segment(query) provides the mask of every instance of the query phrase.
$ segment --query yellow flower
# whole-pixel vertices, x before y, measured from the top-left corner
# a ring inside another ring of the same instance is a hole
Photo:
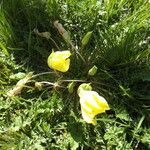
[[[61,72],[67,72],[69,68],[70,64],[70,60],[69,57],[71,56],[71,52],[69,51],[55,51],[57,52],[52,52],[49,56],[47,61],[48,65],[51,69],[57,70]]]
[[[98,114],[105,112],[105,111],[110,109],[108,104],[104,97],[100,96],[97,92],[89,90],[84,89],[79,87],[80,89],[78,95],[79,93],[81,108],[82,116],[84,120],[88,123],[95,125],[96,125],[97,122],[96,121],[95,116]]]

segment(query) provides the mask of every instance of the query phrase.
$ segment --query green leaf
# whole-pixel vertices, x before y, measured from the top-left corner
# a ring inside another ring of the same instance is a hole
[[[5,55],[8,56],[10,55],[6,48],[2,43],[1,41],[0,43],[0,47]]]
[[[14,126],[11,128],[15,131],[19,131],[19,130],[22,126],[22,117],[21,116],[17,116],[14,121]]]
[[[26,75],[26,74],[22,72],[17,72],[19,73],[13,74],[10,76],[10,79],[12,79],[15,80],[13,79],[19,80],[25,77]]]

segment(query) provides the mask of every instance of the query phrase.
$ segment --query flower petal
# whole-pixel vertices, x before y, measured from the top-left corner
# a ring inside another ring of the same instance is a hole
[[[66,59],[70,57],[71,56],[71,52],[69,51],[57,51],[55,52],[53,57],[59,58],[62,59]]]
[[[94,115],[86,113],[82,108],[81,110],[83,119],[88,123],[95,125],[97,124],[96,120],[94,119]]]

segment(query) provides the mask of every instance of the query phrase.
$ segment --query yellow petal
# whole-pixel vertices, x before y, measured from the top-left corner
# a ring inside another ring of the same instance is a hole
[[[54,59],[56,60],[53,59],[50,64],[50,68],[55,69],[53,70],[57,70],[63,72],[64,72],[68,71],[70,64],[70,59],[64,60]]]
[[[88,123],[91,124],[96,125],[97,123],[98,122],[94,119],[94,115],[87,113],[82,109],[81,110],[83,119]]]
[[[89,103],[88,104],[85,100],[84,104],[82,101],[81,105],[82,109],[87,113],[92,113],[93,115],[97,115],[97,114],[105,112],[105,109],[99,107],[99,108],[94,106]]]
[[[63,63],[62,72],[64,72],[68,71],[70,64],[70,59],[66,59],[64,65]]]
[[[64,59],[66,59],[70,57],[71,56],[71,52],[69,51],[63,51],[63,53],[61,53],[61,57]]]
[[[103,110],[108,110],[109,108],[107,101],[101,96],[96,92],[94,91],[89,91],[83,90],[82,92],[81,90],[79,97],[80,95],[80,99],[81,97],[83,102],[84,100],[84,102],[87,106],[93,108],[91,109],[95,109],[98,110],[96,109],[100,110],[105,109]]]
[[[100,96],[98,93],[94,93],[96,94],[93,94],[94,99],[99,106],[106,109],[107,110],[109,110],[110,109],[108,104],[106,100],[105,101],[104,97]]]
[[[66,59],[70,57],[71,56],[71,52],[69,51],[55,51],[57,52],[53,52],[53,56],[51,57],[62,59]]]
[[[81,109],[82,109],[88,113],[92,113],[93,109],[92,111],[92,108],[87,105],[84,100],[80,99]]]

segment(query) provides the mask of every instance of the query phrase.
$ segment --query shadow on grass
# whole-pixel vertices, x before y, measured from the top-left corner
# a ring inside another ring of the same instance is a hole
[[[39,1],[17,0],[15,1],[11,0],[7,2],[5,1],[4,0],[1,4],[6,17],[10,24],[14,39],[14,41],[13,45],[9,45],[10,49],[10,53],[13,53],[15,58],[17,62],[23,64],[29,68],[31,67],[35,72],[40,71],[47,71],[49,70],[47,66],[47,58],[54,47],[56,50],[56,46],[54,42],[45,38],[40,37],[34,33],[34,29],[38,29],[40,31],[38,32],[43,32],[47,31],[51,33],[51,37],[59,46],[61,40],[60,36],[57,31],[54,27],[53,25],[53,21],[61,19],[60,18],[59,11],[59,7],[57,3],[53,3],[50,1]]]

